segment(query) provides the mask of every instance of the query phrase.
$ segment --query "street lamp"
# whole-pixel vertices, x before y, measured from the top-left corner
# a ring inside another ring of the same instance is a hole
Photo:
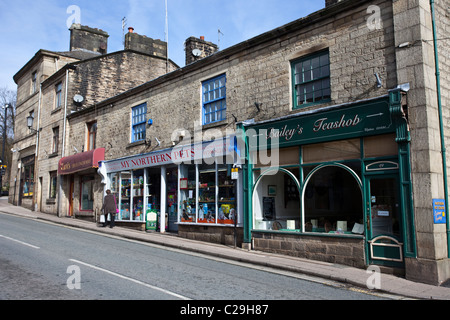
[[[31,115],[30,114],[27,118],[27,125],[30,130],[35,133],[39,132],[39,130],[34,129],[33,126],[34,117]]]

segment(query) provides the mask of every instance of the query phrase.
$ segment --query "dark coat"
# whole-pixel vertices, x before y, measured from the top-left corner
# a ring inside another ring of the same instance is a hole
[[[117,207],[114,194],[110,194],[105,196],[102,208],[103,214],[106,214],[111,213],[116,214],[117,208]]]

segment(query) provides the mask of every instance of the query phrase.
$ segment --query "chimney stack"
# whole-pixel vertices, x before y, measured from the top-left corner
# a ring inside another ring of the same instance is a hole
[[[200,38],[192,37],[188,38],[185,42],[185,64],[188,65],[199,60],[216,53],[219,49],[217,45],[211,42],[205,41],[205,36],[200,36]]]
[[[107,44],[109,36],[108,33],[102,30],[88,27],[89,26],[83,26],[79,24],[73,24],[70,28],[70,51],[81,50],[86,50],[103,54],[107,54]]]
[[[136,51],[142,53],[156,56],[164,58],[167,58],[167,43],[158,39],[156,40],[134,32],[134,28],[130,27],[128,28],[129,32],[125,36],[124,50],[129,50]]]

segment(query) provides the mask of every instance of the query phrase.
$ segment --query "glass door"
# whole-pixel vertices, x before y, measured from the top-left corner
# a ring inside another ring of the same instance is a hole
[[[388,265],[393,262],[403,262],[403,248],[402,237],[401,204],[399,194],[399,181],[397,175],[381,175],[368,178],[367,205],[366,209],[367,213],[366,218],[369,249],[370,251],[370,263],[374,263]]]

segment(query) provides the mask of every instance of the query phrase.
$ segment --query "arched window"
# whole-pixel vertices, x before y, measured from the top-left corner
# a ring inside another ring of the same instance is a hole
[[[303,192],[304,231],[309,232],[339,233],[351,232],[355,226],[355,230],[363,226],[363,197],[361,188],[361,184],[357,175],[349,168],[342,165],[327,165],[315,169],[308,175]]]
[[[268,170],[262,173],[258,171],[254,173],[260,175],[255,185],[253,195],[253,215],[254,217],[253,228],[261,230],[278,230],[282,229],[291,230],[299,230],[301,226],[300,203],[300,194],[298,186],[299,184],[298,180],[299,172],[299,168],[288,168],[282,169]]]

